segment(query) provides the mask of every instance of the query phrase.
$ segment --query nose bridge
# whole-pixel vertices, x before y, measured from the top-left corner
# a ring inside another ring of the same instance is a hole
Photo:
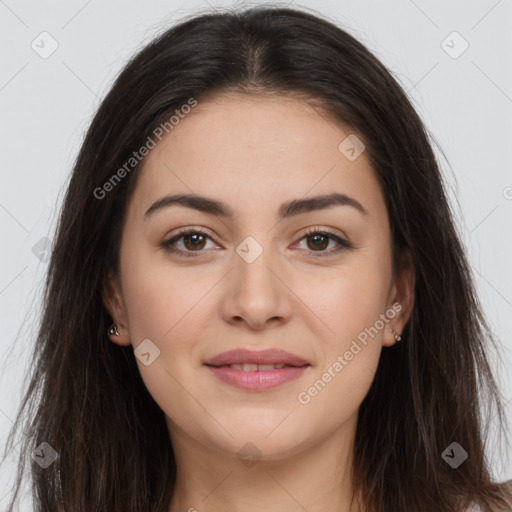
[[[288,315],[290,307],[285,307],[289,300],[286,293],[286,288],[276,276],[282,268],[275,250],[273,249],[270,236],[260,237],[261,242],[252,236],[247,236],[236,248],[236,253],[234,257],[234,269],[231,273],[226,300],[226,309],[224,313],[231,319],[240,317],[253,326],[262,325],[268,320],[275,317],[284,317]]]
[[[236,292],[250,293],[253,291],[258,293],[271,294],[276,286],[275,277],[269,268],[278,266],[274,252],[271,246],[271,237],[267,236],[263,239],[263,236],[259,236],[259,242],[254,236],[247,236],[236,248],[235,266],[236,280],[239,285]]]

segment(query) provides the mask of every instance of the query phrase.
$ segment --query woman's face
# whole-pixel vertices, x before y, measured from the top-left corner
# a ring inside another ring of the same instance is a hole
[[[127,211],[121,245],[120,276],[105,299],[120,333],[116,343],[133,345],[144,383],[166,416],[173,444],[186,442],[230,454],[242,453],[274,460],[314,446],[333,435],[352,435],[358,409],[373,380],[382,347],[395,343],[391,328],[401,334],[412,304],[412,274],[403,270],[393,279],[390,230],[386,206],[375,175],[364,152],[348,131],[298,100],[225,96],[200,103],[149,153]],[[214,368],[205,364],[217,355],[237,349],[252,351],[238,359],[228,356],[223,362],[253,363],[251,366]],[[151,209],[162,198],[179,195],[200,196],[216,204],[196,201],[196,205],[209,205],[209,211],[166,201]],[[258,351],[280,349],[296,357],[295,361],[270,353],[270,359],[258,359]],[[345,204],[318,198],[334,194],[347,196]],[[178,235],[183,227],[199,234]],[[257,361],[279,366],[254,367]],[[219,203],[230,215],[219,214]],[[321,234],[307,234],[312,227]]]

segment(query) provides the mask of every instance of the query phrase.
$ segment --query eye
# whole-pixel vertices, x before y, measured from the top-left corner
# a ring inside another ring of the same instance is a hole
[[[189,228],[185,228],[172,238],[161,243],[162,248],[168,252],[187,257],[196,257],[201,255],[208,239],[212,240],[210,236],[205,232],[199,229]],[[350,243],[336,235],[327,231],[314,228],[307,231],[306,233],[299,241],[306,240],[308,246],[305,250],[311,252],[313,257],[319,257],[331,255],[353,247]],[[331,241],[338,245],[327,251],[325,250]],[[177,248],[176,246],[181,240],[183,244],[183,248]]]
[[[328,256],[353,247],[350,243],[336,235],[327,231],[316,228],[314,228],[307,231],[307,232],[299,241],[306,240],[307,249],[312,253],[319,253],[317,254],[312,254],[313,257],[321,257]],[[329,245],[330,241],[336,243],[335,247],[327,251],[325,250]]]
[[[166,241],[162,242],[162,246],[166,251],[189,257],[194,257],[198,255],[193,252],[201,252],[205,248],[206,239],[211,239],[211,237],[205,232],[198,229],[193,229],[187,228],[180,231],[177,235]],[[183,242],[185,250],[177,248],[174,245],[183,238]]]

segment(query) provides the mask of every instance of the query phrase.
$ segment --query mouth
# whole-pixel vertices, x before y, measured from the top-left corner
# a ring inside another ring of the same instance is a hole
[[[278,349],[272,349],[261,351],[237,350],[221,353],[203,364],[218,379],[231,386],[248,391],[263,391],[275,388],[299,377],[312,365],[308,362],[297,356]]]
[[[295,368],[310,365],[303,365],[299,366],[284,364],[285,363],[266,364],[244,363],[241,364],[237,363],[226,365],[221,365],[217,366],[213,365],[205,365],[220,368],[224,367],[247,372],[279,370],[287,367],[291,368]]]
[[[261,366],[263,371],[265,366],[274,366],[270,369],[275,369],[275,367],[280,365],[298,367],[308,365],[308,361],[294,354],[285,351],[281,349],[269,349],[257,351],[245,349],[236,349],[221,353],[206,361],[205,365],[219,367],[223,366],[240,365],[244,366],[251,365]],[[254,367],[250,367],[245,371],[254,371]]]
[[[275,388],[296,379],[303,375],[311,365],[296,366],[286,365],[258,365],[249,363],[241,365],[239,364],[216,366],[204,365],[217,379],[230,386],[247,391],[260,392]]]

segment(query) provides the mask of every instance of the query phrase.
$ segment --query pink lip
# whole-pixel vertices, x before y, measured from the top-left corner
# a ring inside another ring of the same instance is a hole
[[[298,378],[309,366],[294,367],[295,366],[288,366],[281,369],[258,371],[247,371],[234,369],[227,366],[216,367],[212,366],[206,367],[218,378],[224,382],[238,388],[251,391],[263,391],[269,389],[274,388],[291,380]]]
[[[310,364],[306,360],[280,349],[270,349],[259,351],[253,351],[245,349],[236,349],[219,354],[203,363],[210,366],[220,366],[234,364],[252,363],[253,364],[283,364],[291,366],[302,366]]]
[[[238,388],[251,391],[262,391],[276,387],[299,377],[310,365],[307,361],[294,355],[279,349],[272,349],[260,351],[251,351],[243,349],[239,349],[222,353],[209,360],[205,364],[210,371],[218,378],[224,382]],[[247,371],[230,368],[229,365],[242,363],[259,364],[283,364],[288,366],[279,369],[255,371]]]

